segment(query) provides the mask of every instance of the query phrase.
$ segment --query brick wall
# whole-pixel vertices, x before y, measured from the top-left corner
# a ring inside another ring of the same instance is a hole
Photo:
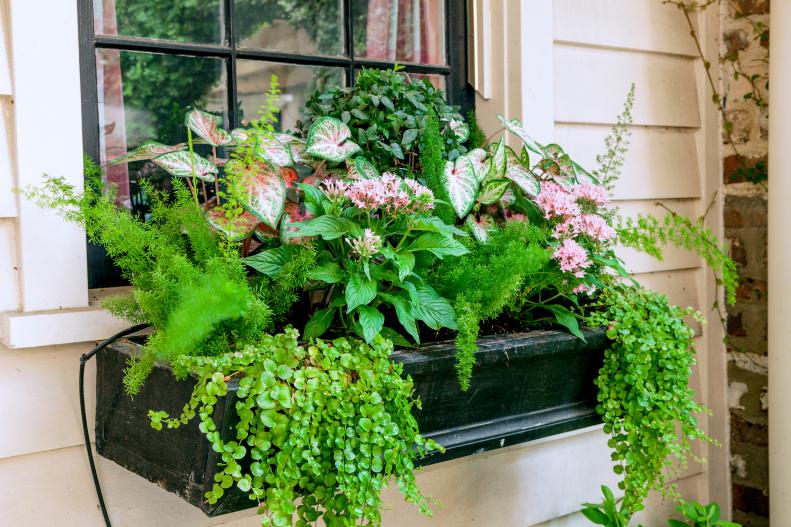
[[[725,235],[730,244],[732,257],[736,261],[741,278],[736,304],[727,309],[728,369],[733,519],[747,527],[764,527],[769,525],[768,486],[767,345],[767,189],[766,184],[755,184],[743,181],[736,170],[740,163],[726,137],[722,148],[725,203],[724,208]],[[766,111],[742,96],[752,89],[746,79],[734,79],[733,65],[726,60],[722,65],[723,93],[727,102],[728,119],[733,123],[732,140],[748,165],[766,161],[767,151],[768,122]],[[766,60],[768,43],[755,39],[752,22],[768,24],[769,0],[727,0],[722,3],[723,53],[739,55],[741,68],[748,74],[765,75],[768,67]]]

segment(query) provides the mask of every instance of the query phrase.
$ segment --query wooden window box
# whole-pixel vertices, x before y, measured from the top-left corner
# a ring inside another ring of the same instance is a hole
[[[542,331],[485,337],[481,340],[470,390],[460,391],[454,368],[455,360],[453,342],[438,343],[411,350],[399,350],[394,355],[395,360],[404,364],[404,373],[412,376],[423,407],[415,413],[423,435],[434,439],[446,448],[446,453],[429,455],[420,462],[426,465],[520,443],[597,424],[601,421],[595,411],[596,391],[593,382],[601,365],[608,342],[602,329],[586,329],[586,343],[564,332]],[[203,494],[212,487],[218,457],[198,428],[197,419],[180,429],[157,431],[151,428],[147,414],[150,409],[166,411],[177,416],[193,390],[192,380],[177,381],[166,366],[157,366],[137,397],[132,399],[123,392],[122,375],[128,358],[140,346],[130,341],[120,341],[99,353],[97,369],[96,447],[99,454],[177,494],[212,517],[254,506],[245,493],[232,486],[218,503],[209,506]],[[216,403],[214,419],[224,438],[233,439],[236,414],[230,398],[237,388],[230,383],[228,395]]]

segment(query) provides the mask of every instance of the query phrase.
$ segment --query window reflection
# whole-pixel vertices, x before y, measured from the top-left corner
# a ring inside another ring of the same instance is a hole
[[[186,42],[219,43],[223,41],[221,20],[222,16],[221,0],[94,0],[94,24],[96,34],[129,36],[170,40]]]
[[[395,62],[405,62],[423,64],[445,64],[444,21],[444,2],[440,0],[354,0],[353,7],[355,16],[354,33],[355,57]]]
[[[323,90],[331,86],[344,84],[343,68],[303,66],[248,60],[237,60],[237,91],[242,124],[247,125],[257,117],[258,110],[265,101],[265,93],[269,90],[272,74],[277,75],[281,91],[280,101],[279,128],[284,131],[296,128],[296,122],[301,119],[306,100],[316,89]]]
[[[212,58],[202,58],[111,50],[97,50],[97,83],[100,132],[100,162],[104,164],[151,139],[168,145],[186,141],[186,130],[184,126],[184,115],[189,108],[197,107],[227,118],[227,102],[224,60]],[[109,166],[106,171],[107,181],[118,188],[118,202],[138,213],[144,213],[147,208],[147,201],[137,182],[146,177],[161,188],[169,188],[169,177],[152,163],[142,162]]]
[[[234,17],[236,36],[236,42],[239,47],[272,50],[305,54],[333,55],[337,56],[345,55],[344,37],[343,0],[234,0]]]

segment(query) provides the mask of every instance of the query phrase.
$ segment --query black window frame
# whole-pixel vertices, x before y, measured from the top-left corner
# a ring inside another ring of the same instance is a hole
[[[237,92],[236,63],[237,59],[262,61],[293,65],[343,67],[347,86],[354,86],[355,71],[360,68],[392,68],[393,62],[358,58],[354,57],[353,34],[352,0],[343,0],[345,56],[329,56],[243,48],[237,48],[234,24],[234,0],[221,0],[224,17],[224,44],[208,44],[115,35],[96,35],[94,25],[94,0],[77,0],[79,29],[83,132],[83,148],[88,156],[98,162],[99,158],[100,132],[96,62],[96,50],[103,49],[159,53],[163,54],[224,59],[226,63],[226,77],[228,121],[225,125],[232,129],[240,126],[237,110]],[[444,75],[445,79],[446,95],[450,104],[460,106],[463,113],[474,109],[474,93],[468,82],[468,0],[445,0],[445,41],[446,65],[426,65],[410,63],[399,63],[407,73]],[[102,248],[88,242],[88,288],[110,287],[126,284]]]

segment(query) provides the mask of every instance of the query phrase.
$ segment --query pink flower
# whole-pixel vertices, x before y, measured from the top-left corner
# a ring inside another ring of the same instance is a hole
[[[561,271],[574,273],[574,275],[580,278],[584,276],[584,269],[588,267],[592,264],[586,252],[576,241],[567,239],[560,244],[553,254],[554,258],[559,261]]]
[[[346,238],[346,242],[351,248],[351,252],[364,259],[368,259],[381,250],[382,246],[382,241],[381,236],[377,235],[370,229],[365,229],[364,235],[351,240]]]
[[[424,213],[433,209],[434,195],[429,189],[412,179],[403,179],[387,171],[378,179],[363,180],[355,182],[345,191],[345,195],[356,207],[370,211],[381,209],[390,215]]]
[[[576,202],[576,196],[561,186],[553,182],[547,181],[542,181],[540,191],[535,201],[544,212],[546,218],[559,217],[576,216],[580,213],[580,209]]]
[[[576,199],[588,201],[598,206],[603,206],[608,205],[610,201],[607,189],[604,186],[596,185],[586,182],[578,184],[574,189],[574,194]]]
[[[362,180],[354,183],[345,192],[346,196],[353,204],[359,208],[369,210],[377,209],[383,205],[385,198],[381,182],[378,180]]]
[[[565,220],[555,226],[555,231],[552,236],[556,239],[560,239],[572,234],[572,222],[575,220],[572,218],[566,218]]]
[[[349,185],[338,179],[331,178],[323,181],[321,183],[324,192],[330,201],[337,203],[343,201],[346,197],[345,193],[349,187]]]
[[[589,294],[589,295],[593,293],[595,291],[595,287],[585,284],[579,284],[579,285],[575,287],[572,291],[573,293],[577,294],[585,292]]]
[[[615,230],[607,224],[605,220],[600,216],[593,214],[583,214],[569,221],[574,234],[580,235],[584,235],[596,241],[603,242],[612,239],[615,235]]]

